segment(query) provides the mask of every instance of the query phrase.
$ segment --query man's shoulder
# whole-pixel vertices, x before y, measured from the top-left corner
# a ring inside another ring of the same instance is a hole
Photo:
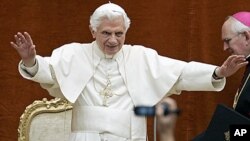
[[[128,51],[131,52],[139,53],[152,52],[156,52],[154,49],[146,47],[142,45],[135,45],[125,44],[123,48]]]
[[[69,63],[78,61],[77,62],[85,60],[87,60],[87,58],[90,58],[91,53],[89,53],[91,50],[91,42],[90,44],[74,43],[70,43],[68,44],[62,45],[62,46],[54,50],[53,51],[51,57],[53,61],[51,61],[55,64],[59,62]]]
[[[90,50],[90,49],[92,45],[91,43],[79,43],[74,42],[66,44],[65,44],[57,48],[52,52],[54,53],[59,52],[63,52],[68,54],[73,53],[81,52],[85,51]]]
[[[65,44],[56,49],[57,50],[75,50],[82,49],[86,49],[91,47],[91,43],[81,43],[73,42],[71,43]]]
[[[88,55],[91,50],[92,44],[90,43],[74,43],[76,42],[73,43],[65,44],[61,46],[60,47],[53,50],[51,57],[58,58],[58,57],[61,58],[65,58],[65,59],[73,57],[74,58],[76,58],[76,56],[88,56]],[[81,54],[86,54],[84,55]]]

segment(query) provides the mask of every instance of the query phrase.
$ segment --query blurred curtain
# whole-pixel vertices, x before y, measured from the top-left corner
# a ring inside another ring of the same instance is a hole
[[[20,59],[15,50],[11,48],[9,42],[13,40],[13,35],[19,31],[22,32],[26,31],[30,33],[37,48],[37,54],[44,56],[49,56],[52,50],[64,44],[72,42],[90,42],[93,40],[88,29],[90,15],[98,6],[109,1],[91,0],[8,0],[0,0],[0,65],[0,87],[1,91],[0,106],[0,140],[7,141],[17,141],[17,129],[19,122],[19,117],[25,109],[25,107],[37,99],[42,99],[43,97],[52,98],[38,84],[22,79],[18,73],[17,69],[17,65]],[[118,4],[124,8],[131,19],[131,27],[127,34],[126,43],[131,44],[140,44],[157,50],[159,54],[177,59],[188,61],[193,60],[218,65],[222,64],[228,55],[223,51],[220,33],[221,28],[226,16],[230,15],[238,11],[249,10],[250,5],[248,1],[237,1],[219,0],[215,1],[207,0],[190,0],[186,1],[180,0],[156,0],[152,1],[144,0],[128,0],[124,1],[114,0],[112,2]],[[182,112],[177,124],[176,131],[176,137],[177,141],[188,141],[206,128],[218,103],[223,103],[231,107],[234,95],[241,79],[242,69],[233,76],[227,79],[227,87],[221,92],[184,92],[178,96],[171,96],[176,100]],[[152,141],[153,130],[152,119],[148,119],[149,140]]]

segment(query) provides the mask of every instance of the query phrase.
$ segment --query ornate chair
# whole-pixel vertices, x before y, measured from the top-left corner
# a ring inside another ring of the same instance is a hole
[[[31,105],[27,106],[24,112],[20,118],[20,121],[18,129],[18,141],[65,141],[68,139],[71,129],[71,122],[72,104],[70,104],[67,100],[56,98],[49,101],[45,98],[42,100],[34,101]]]

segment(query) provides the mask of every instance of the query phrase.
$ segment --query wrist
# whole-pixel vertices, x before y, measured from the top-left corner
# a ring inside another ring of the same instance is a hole
[[[35,65],[36,61],[36,59],[34,58],[32,59],[26,59],[28,60],[22,59],[22,60],[25,67],[31,67]]]
[[[224,77],[220,75],[219,71],[219,67],[217,67],[214,71],[212,77],[217,80],[220,79],[222,79]]]

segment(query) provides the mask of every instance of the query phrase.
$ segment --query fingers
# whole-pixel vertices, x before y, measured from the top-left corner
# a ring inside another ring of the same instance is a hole
[[[157,104],[156,109],[156,115],[159,117],[165,117],[164,113],[164,109],[166,109],[166,105],[167,105],[167,109],[170,111],[176,111],[174,110],[178,109],[177,105],[174,99],[167,97],[165,98],[164,98]]]
[[[227,64],[231,63],[233,61],[241,59],[245,59],[245,57],[241,55],[231,55],[231,57],[230,55],[224,63]]]
[[[28,34],[30,33],[24,32],[24,36],[27,41],[30,45],[33,45],[33,42],[31,36]]]
[[[236,56],[233,60],[234,63],[239,63],[247,61],[246,60],[245,56],[241,55],[237,55],[239,56]]]
[[[14,36],[16,43],[17,46],[21,45],[21,39],[16,35],[14,35]]]
[[[162,103],[167,103],[168,104],[170,109],[173,110],[177,108],[177,104],[175,100],[169,97],[165,97],[161,102]]]
[[[177,118],[177,115],[173,114],[168,114],[166,117],[164,114],[164,104],[167,104],[169,110],[173,110],[177,108],[177,105],[175,101],[174,100],[174,99],[167,97],[164,98],[158,103],[156,107],[157,123],[157,128],[159,132],[166,133],[168,131],[172,131],[174,129]]]
[[[11,46],[16,49],[18,50],[21,49],[28,49],[34,47],[35,47],[32,40],[31,35],[30,37],[29,33],[25,32],[23,34],[19,32],[15,35],[14,36],[15,42],[10,42]]]
[[[238,64],[238,68],[241,68],[247,65],[248,63],[248,61],[246,61]]]
[[[241,67],[246,65],[247,64],[249,63],[247,62],[245,56],[241,56],[241,54],[239,57],[239,55],[235,57],[232,57],[234,58],[230,61],[232,62],[229,62],[232,67],[240,68]]]
[[[18,31],[17,36],[18,38],[21,43],[27,43],[27,41],[23,34],[19,32]]]
[[[36,54],[35,45],[32,45],[31,49],[30,47],[30,53],[35,56]]]
[[[28,47],[33,45],[33,42],[30,35],[26,32],[23,33],[23,34],[19,32],[15,35],[14,34],[14,38],[17,46],[21,46],[22,44],[26,44],[25,48],[26,47]]]
[[[164,111],[163,107],[161,103],[159,103],[156,107],[156,116],[159,117],[163,117],[164,115]]]
[[[230,76],[240,69],[240,68],[245,66],[249,63],[246,60],[245,56],[243,55],[232,55],[227,58],[227,59],[220,68],[220,69],[219,73],[218,72],[217,70],[217,74],[219,74],[221,74],[219,75],[225,77],[226,77]]]
[[[13,42],[10,42],[11,46],[16,49],[19,47]]]
[[[241,55],[232,55],[230,56],[229,56],[225,62],[223,64],[224,67],[234,67],[241,63],[246,62],[246,60],[245,56]]]

